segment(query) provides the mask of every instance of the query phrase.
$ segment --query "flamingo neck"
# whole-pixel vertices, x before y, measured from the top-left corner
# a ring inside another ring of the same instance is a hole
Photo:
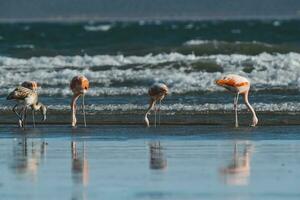
[[[148,118],[148,113],[149,115],[151,110],[154,106],[156,101],[151,98],[150,101],[149,106],[145,114],[144,120],[147,127],[151,126],[150,125]]]
[[[76,115],[76,102],[81,94],[74,94],[72,98],[71,104],[72,116],[72,127],[75,127],[77,122]]]
[[[252,126],[254,126],[258,123],[258,119],[255,112],[253,108],[250,104],[248,98],[249,91],[248,93],[247,91],[244,95],[244,100],[245,104],[252,114],[253,118],[252,119]]]

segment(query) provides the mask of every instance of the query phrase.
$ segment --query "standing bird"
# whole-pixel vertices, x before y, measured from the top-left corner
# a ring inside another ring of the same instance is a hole
[[[13,110],[18,117],[19,119],[19,126],[24,128],[25,126],[26,116],[28,107],[32,107],[30,108],[35,111],[40,111],[42,115],[43,116],[42,121],[46,121],[46,116],[47,108],[42,103],[38,102],[38,96],[37,92],[27,88],[20,86],[19,86],[7,96],[7,100],[15,100],[18,102],[13,108]],[[19,113],[15,110],[18,105],[22,105],[22,109],[20,113]]]
[[[75,127],[77,122],[76,115],[76,102],[78,98],[82,95],[82,107],[84,119],[84,124],[86,128],[86,124],[85,109],[84,98],[85,94],[89,88],[89,82],[87,78],[85,76],[79,75],[80,76],[76,76],[71,80],[70,87],[71,91],[72,89],[73,94],[72,101],[71,101],[72,119],[72,127]]]
[[[248,100],[248,96],[250,88],[250,81],[244,77],[237,75],[233,74],[229,74],[220,79],[216,80],[216,84],[225,88],[234,93],[236,93],[236,97],[234,99],[235,119],[235,127],[238,127],[238,112],[237,114],[238,107],[237,109],[239,94],[241,94],[243,95],[245,104],[251,112],[253,116],[251,126],[256,126],[258,122],[258,119],[255,112],[253,108],[250,104]]]
[[[149,123],[148,116],[149,115],[151,110],[154,108],[155,112],[155,128],[156,126],[156,107],[155,105],[158,100],[159,102],[159,125],[160,123],[160,110],[161,102],[164,98],[167,94],[168,96],[169,91],[168,87],[165,84],[161,83],[156,83],[152,85],[148,91],[150,98],[149,106],[146,113],[145,114],[144,120],[147,127],[149,127]]]
[[[32,90],[36,92],[37,92],[39,85],[36,81],[24,81],[21,85],[21,86]],[[32,110],[33,127],[35,127],[35,112],[36,111]],[[20,124],[20,121],[19,122]]]

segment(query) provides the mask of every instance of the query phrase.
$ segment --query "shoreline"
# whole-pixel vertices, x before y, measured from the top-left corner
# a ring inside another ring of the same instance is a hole
[[[174,113],[170,114],[162,111],[161,116],[161,125],[212,125],[210,126],[234,125],[234,113],[225,112],[205,113],[179,113],[181,114]],[[99,112],[95,113],[88,113],[86,116],[87,124],[94,125],[144,125],[144,113],[140,112],[134,113],[121,113],[123,112],[116,113]],[[258,126],[290,125],[300,125],[300,113],[296,112],[295,113],[285,112],[256,112],[259,119]],[[50,110],[47,115],[47,119],[45,122],[41,122],[41,118],[40,113],[36,113],[35,118],[36,124],[55,125],[67,125],[71,123],[71,112],[54,112]],[[1,126],[8,124],[17,124],[17,116],[12,112],[5,112],[0,115],[0,122]],[[248,112],[239,112],[239,124],[242,126],[248,126],[251,122],[251,114]],[[79,111],[77,114],[77,119],[79,126],[83,121],[83,116]],[[148,117],[150,121],[150,125],[153,125],[155,120],[155,116],[153,112]],[[27,115],[27,124],[30,125],[32,121],[32,116],[30,110]],[[157,118],[158,120],[158,113]]]

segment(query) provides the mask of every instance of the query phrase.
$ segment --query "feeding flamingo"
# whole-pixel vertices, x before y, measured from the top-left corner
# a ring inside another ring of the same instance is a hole
[[[168,96],[169,91],[168,87],[164,84],[160,83],[156,83],[152,85],[149,90],[148,93],[150,97],[149,107],[148,108],[145,115],[144,120],[147,127],[149,127],[149,123],[148,116],[150,113],[150,112],[154,107],[155,113],[155,128],[156,126],[156,108],[155,104],[159,101],[159,124],[160,122],[160,110],[161,102],[164,98],[167,94]]]
[[[25,128],[25,124],[28,106],[29,108],[30,106],[33,111],[40,111],[42,115],[43,116],[42,121],[46,121],[46,116],[47,108],[42,103],[38,102],[38,95],[36,91],[20,86],[19,86],[7,96],[7,100],[16,100],[17,104],[13,107],[13,110],[18,117],[19,119],[19,126]],[[22,105],[22,109],[20,113],[19,113],[14,109],[20,105]]]
[[[246,78],[238,75],[232,74],[228,74],[223,77],[223,78],[216,80],[216,84],[225,88],[234,93],[236,93],[236,97],[234,99],[235,120],[235,127],[238,127],[238,114],[237,109],[239,94],[242,94],[244,98],[244,102],[245,104],[251,112],[252,114],[252,122],[251,126],[256,126],[258,122],[258,119],[255,112],[253,108],[250,104],[248,100],[248,98],[250,87],[250,81]]]
[[[30,89],[37,92],[39,85],[36,81],[25,81],[20,85],[26,88]],[[35,112],[33,109],[32,111],[33,127],[35,127]],[[20,120],[19,123],[20,125]]]
[[[70,87],[71,91],[72,89],[73,95],[71,104],[72,116],[72,127],[75,127],[77,122],[76,115],[76,102],[79,97],[82,96],[82,107],[84,119],[84,124],[86,128],[85,106],[84,103],[84,98],[85,94],[89,88],[89,82],[87,78],[85,76],[79,75],[80,76],[76,76],[71,80]]]

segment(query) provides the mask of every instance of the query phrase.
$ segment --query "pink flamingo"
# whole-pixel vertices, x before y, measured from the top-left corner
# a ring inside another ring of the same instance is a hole
[[[160,123],[160,110],[161,102],[164,98],[167,94],[168,96],[169,91],[168,87],[164,84],[160,83],[156,83],[152,85],[149,90],[148,93],[150,97],[149,107],[148,108],[145,115],[144,120],[147,127],[149,127],[149,123],[148,116],[149,115],[151,110],[154,108],[155,112],[155,128],[156,126],[156,112],[157,110],[155,105],[158,100],[159,102],[159,110],[158,108],[159,114],[159,125]]]
[[[79,97],[82,96],[82,107],[84,119],[84,124],[86,128],[86,124],[85,109],[84,98],[85,94],[89,88],[89,83],[88,79],[84,76],[80,75],[81,76],[76,76],[71,80],[70,87],[71,91],[72,89],[73,95],[71,104],[72,116],[72,127],[75,127],[77,122],[76,115],[76,102]]]
[[[234,93],[236,93],[236,97],[234,99],[235,120],[235,127],[238,127],[238,102],[239,94],[242,94],[244,98],[244,102],[245,104],[251,112],[252,114],[252,122],[251,126],[256,126],[258,122],[258,119],[255,112],[253,108],[250,104],[248,100],[248,98],[250,87],[250,81],[244,77],[238,75],[232,74],[228,74],[223,77],[223,78],[216,80],[216,84],[225,88]]]

